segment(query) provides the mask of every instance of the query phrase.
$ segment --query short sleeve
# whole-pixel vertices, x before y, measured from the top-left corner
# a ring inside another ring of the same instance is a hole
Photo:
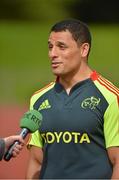
[[[29,147],[34,146],[42,148],[43,146],[41,135],[40,134],[38,129],[36,132],[35,130],[35,132],[31,134],[29,141],[27,144],[27,148],[31,148]],[[32,96],[30,100],[30,110],[33,110],[33,107],[34,103],[38,97],[37,98],[37,94],[33,96]]]
[[[105,138],[106,148],[114,146],[119,146],[119,107],[118,100],[116,97],[113,101],[108,107],[105,113],[104,118],[104,132]]]
[[[36,132],[32,133],[29,141],[27,147],[30,148],[30,146],[35,146],[41,148],[43,147],[43,144],[42,139],[38,130]]]

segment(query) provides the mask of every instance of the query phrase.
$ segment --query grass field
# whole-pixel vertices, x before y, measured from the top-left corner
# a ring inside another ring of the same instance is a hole
[[[42,87],[54,79],[50,69],[50,66],[47,54],[48,50],[47,49],[47,42],[49,29],[51,26],[51,24],[33,24],[27,23],[1,22],[0,25],[0,80],[1,84],[0,93],[1,104],[6,103],[29,103],[29,100],[34,91],[35,91]],[[92,31],[93,40],[91,53],[89,59],[89,64],[95,69],[101,73],[106,77],[112,81],[119,87],[119,77],[118,73],[119,65],[119,48],[118,44],[119,40],[119,25],[90,25],[91,33]]]

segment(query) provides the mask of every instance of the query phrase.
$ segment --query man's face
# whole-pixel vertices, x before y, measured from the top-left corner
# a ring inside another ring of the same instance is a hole
[[[49,49],[49,57],[51,61],[52,72],[56,75],[58,76],[62,76],[71,75],[75,73],[80,69],[81,59],[81,49],[77,44],[75,40],[73,39],[72,34],[68,31],[63,31],[59,32],[51,32],[50,36],[49,37],[48,43]]]

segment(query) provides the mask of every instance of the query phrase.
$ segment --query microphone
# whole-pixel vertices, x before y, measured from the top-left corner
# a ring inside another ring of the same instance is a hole
[[[21,132],[20,133],[21,136],[24,140],[26,137],[29,133],[34,133],[37,129],[38,131],[40,124],[41,126],[42,117],[41,113],[36,110],[31,110],[27,112],[26,112],[22,118],[21,119],[20,124],[20,128],[22,128]],[[9,161],[12,157],[12,155],[13,157],[12,152],[14,148],[17,144],[21,144],[20,143],[19,141],[15,141],[8,149],[4,156],[4,160],[7,161]]]

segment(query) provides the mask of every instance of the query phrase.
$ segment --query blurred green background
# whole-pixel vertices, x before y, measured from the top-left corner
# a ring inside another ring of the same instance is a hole
[[[119,38],[119,15],[117,7],[119,7],[119,2],[115,0],[109,2],[106,1],[82,0],[24,0],[1,0],[0,3],[0,82],[1,86],[0,91],[0,103],[3,104],[28,104],[31,96],[34,92],[38,90],[45,85],[56,78],[52,74],[50,67],[50,62],[48,58],[48,52],[47,43],[50,27],[55,23],[60,20],[67,18],[77,18],[85,22],[89,25],[92,35],[92,48],[91,53],[89,57],[89,64],[104,76],[110,80],[119,87],[119,77],[118,73],[119,69],[119,44],[118,46]]]

